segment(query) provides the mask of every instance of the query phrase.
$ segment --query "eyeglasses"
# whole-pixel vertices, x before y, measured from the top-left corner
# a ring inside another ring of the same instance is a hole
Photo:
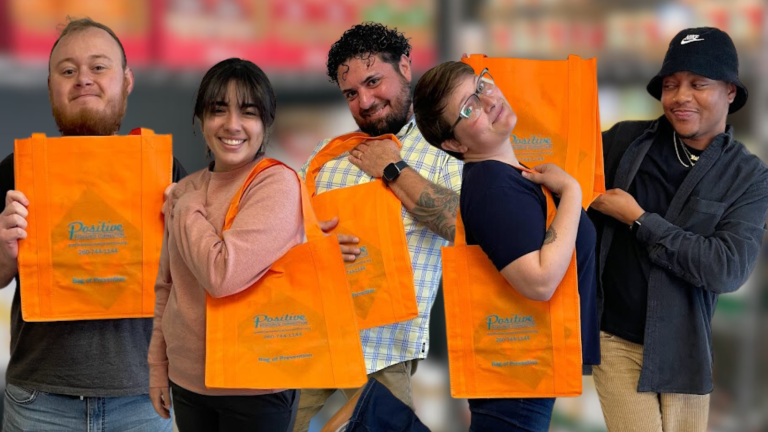
[[[473,120],[477,118],[482,110],[482,104],[478,95],[483,95],[488,96],[492,95],[496,88],[494,81],[487,68],[485,68],[481,73],[477,82],[477,87],[475,92],[467,98],[467,99],[461,106],[458,118],[451,128],[448,134],[452,135],[457,124],[463,119]]]

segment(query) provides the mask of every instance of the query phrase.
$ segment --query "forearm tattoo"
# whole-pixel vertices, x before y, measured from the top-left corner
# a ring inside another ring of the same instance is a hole
[[[546,245],[552,243],[557,239],[557,235],[556,230],[552,227],[551,227],[546,231],[545,236],[544,243],[542,244]]]
[[[459,195],[451,190],[434,184],[429,184],[425,188],[417,200],[416,205],[411,212],[417,220],[427,225],[431,231],[450,241],[454,241],[456,225],[456,217],[459,204]]]

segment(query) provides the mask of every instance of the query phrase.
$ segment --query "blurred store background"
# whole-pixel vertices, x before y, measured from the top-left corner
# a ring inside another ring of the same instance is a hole
[[[737,46],[741,62],[741,79],[751,92],[748,105],[728,120],[735,126],[737,138],[765,160],[768,155],[768,54],[765,1],[753,0],[657,1],[653,0],[108,0],[0,0],[0,156],[4,157],[13,150],[13,140],[39,132],[57,136],[47,96],[47,59],[59,27],[68,16],[93,18],[110,26],[122,40],[137,78],[121,133],[139,126],[174,135],[174,152],[190,173],[206,166],[202,136],[193,134],[192,115],[194,93],[205,70],[222,59],[234,56],[250,59],[262,67],[270,77],[278,96],[278,116],[270,154],[298,169],[321,139],[356,129],[341,94],[325,75],[325,59],[331,44],[351,25],[372,19],[403,31],[413,44],[412,61],[417,77],[438,62],[459,58],[462,52],[508,57],[564,59],[570,54],[598,58],[601,118],[603,130],[624,119],[652,119],[662,114],[660,104],[647,94],[644,86],[659,69],[668,41],[685,27],[712,26],[728,31]],[[752,279],[737,293],[721,296],[713,325],[716,388],[711,401],[710,432],[768,431],[768,346],[763,335],[768,334],[768,270],[768,246]],[[430,359],[420,364],[413,383],[418,415],[434,432],[465,431],[468,418],[465,401],[452,400],[449,394],[442,299],[439,295],[433,313]],[[582,397],[557,400],[551,431],[605,432],[600,406],[590,377],[585,377]],[[14,285],[0,291],[0,363],[2,388],[9,344],[9,311]],[[343,401],[338,393],[312,425],[316,431]]]

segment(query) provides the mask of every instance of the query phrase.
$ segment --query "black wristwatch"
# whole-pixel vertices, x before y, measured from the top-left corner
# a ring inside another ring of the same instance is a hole
[[[397,179],[403,170],[409,166],[403,159],[395,163],[391,163],[384,168],[383,174],[383,178],[387,183],[392,182]]]
[[[643,213],[640,217],[631,224],[629,228],[633,236],[636,236],[638,231],[642,225],[642,220],[646,213]]]

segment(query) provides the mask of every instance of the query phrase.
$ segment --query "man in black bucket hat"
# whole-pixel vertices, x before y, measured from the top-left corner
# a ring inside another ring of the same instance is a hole
[[[733,292],[745,283],[757,260],[768,211],[768,168],[735,139],[733,127],[725,125],[727,115],[742,108],[747,100],[747,89],[738,79],[738,55],[729,35],[715,28],[695,28],[682,31],[670,42],[660,73],[649,82],[646,90],[661,102],[665,115],[654,121],[622,121],[603,134],[607,194],[594,201],[589,212],[598,231],[597,253],[599,278],[598,303],[601,331],[601,365],[594,367],[594,378],[608,429],[613,431],[706,431],[710,393],[713,389],[711,322],[719,294]]]
[[[744,106],[748,97],[747,89],[740,81],[738,77],[738,59],[735,47],[727,33],[715,28],[696,28],[682,31],[671,42],[660,72],[650,82],[647,87],[647,91],[658,100],[662,100],[662,92],[663,78],[679,72],[691,72],[713,80],[735,85],[736,95],[730,103],[728,113],[734,113]]]

